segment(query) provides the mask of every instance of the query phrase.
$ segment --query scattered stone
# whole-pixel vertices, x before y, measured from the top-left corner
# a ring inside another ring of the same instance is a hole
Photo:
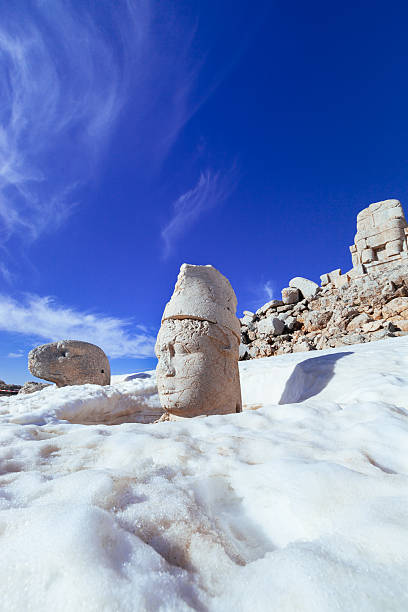
[[[257,330],[261,337],[268,335],[274,335],[276,336],[282,334],[283,330],[284,330],[285,324],[283,321],[276,317],[271,316],[261,320],[257,325]]]
[[[294,328],[296,324],[297,320],[296,318],[292,316],[289,316],[284,320],[286,328],[290,331],[292,331]]]
[[[282,289],[282,300],[284,305],[287,305],[294,304],[300,301],[300,294],[299,289],[293,287],[290,287]]]
[[[271,300],[263,306],[257,310],[255,314],[258,316],[262,316],[262,315],[266,314],[269,309],[274,309],[278,307],[283,305],[283,302],[280,300]]]
[[[362,325],[362,331],[365,333],[369,333],[377,331],[383,327],[384,321],[382,318],[381,320],[373,321],[366,323]]]
[[[352,319],[348,324],[346,328],[348,332],[353,331],[355,331],[371,321],[370,317],[365,313],[361,313],[353,318]]]
[[[33,381],[28,381],[19,389],[18,394],[28,394],[40,391],[45,388],[52,385],[50,385],[46,383],[41,383]]]
[[[274,300],[257,311],[253,330],[242,335],[250,358],[281,354],[294,351],[319,349],[348,345],[359,342],[371,342],[385,337],[408,334],[408,228],[400,203],[396,200],[387,200],[370,206],[358,216],[356,241],[350,250],[354,268],[342,275],[340,268],[321,276],[322,289],[311,281],[297,277],[289,283],[289,287],[282,290],[282,304]],[[274,318],[282,321],[285,326],[280,335],[276,335],[270,323]],[[302,299],[296,303],[289,303],[288,291],[298,290]],[[396,238],[396,231],[401,238]],[[256,350],[250,351],[256,345]]]
[[[248,346],[242,343],[239,346],[239,360],[245,360],[248,356]]]
[[[246,314],[240,319],[241,325],[246,326],[247,326],[251,325],[254,319],[254,315],[250,315]]]
[[[304,298],[311,298],[315,296],[319,289],[319,286],[314,282],[305,278],[300,277],[296,277],[291,279],[289,283],[289,287],[298,289],[301,293]]]
[[[408,320],[396,320],[394,323],[397,329],[404,332],[408,332]]]
[[[408,310],[408,297],[396,297],[382,307],[382,313],[384,318],[387,318],[391,316],[396,315]]]
[[[293,349],[293,353],[309,351],[313,349],[312,348],[310,344],[305,340],[301,341],[301,342],[294,344]]]

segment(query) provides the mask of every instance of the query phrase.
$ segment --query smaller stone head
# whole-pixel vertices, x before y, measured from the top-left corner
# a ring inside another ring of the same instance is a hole
[[[57,387],[87,384],[110,385],[110,367],[108,359],[102,349],[95,345],[86,342],[71,340],[62,340],[62,341],[41,345],[30,351],[28,358],[28,367],[33,376],[56,383]]]

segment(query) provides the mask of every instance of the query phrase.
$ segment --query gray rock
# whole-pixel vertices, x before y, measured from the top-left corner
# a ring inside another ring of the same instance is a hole
[[[295,304],[300,301],[300,296],[299,289],[293,287],[290,287],[282,289],[282,300],[285,305],[294,304]]]
[[[256,346],[251,346],[248,352],[251,359],[253,359],[257,357],[259,353],[259,348]]]
[[[297,320],[296,317],[290,316],[288,316],[285,320],[285,325],[288,330],[291,331],[294,329]]]
[[[249,350],[247,345],[241,343],[239,346],[239,360],[243,360],[247,358],[248,356],[248,350]]]
[[[50,385],[46,383],[41,383],[33,381],[28,381],[19,389],[18,394],[30,394],[41,390],[52,385]]]
[[[261,316],[266,313],[269,309],[274,308],[276,308],[283,305],[283,302],[280,300],[271,300],[256,311],[256,315]]]
[[[252,323],[254,319],[254,315],[250,315],[246,314],[241,318],[240,319],[241,325],[246,326],[250,326]]]
[[[293,353],[309,351],[313,350],[312,346],[305,340],[301,340],[303,341],[298,342],[293,345]]]
[[[284,322],[276,317],[270,317],[266,318],[262,320],[257,324],[257,328],[258,332],[261,336],[274,335],[278,335],[282,334],[285,326]]]
[[[350,334],[343,336],[339,339],[337,344],[335,344],[336,347],[344,345],[350,345],[354,344],[363,343],[366,341],[366,337],[364,335],[360,334]],[[384,330],[379,330],[382,331]]]
[[[370,323],[371,319],[366,313],[362,313],[352,318],[350,322],[347,326],[347,331],[355,331],[362,327],[365,324]]]
[[[294,277],[289,283],[289,287],[298,289],[301,293],[303,297],[309,299],[315,296],[319,289],[320,289],[318,285],[314,282],[308,279],[300,277]]]

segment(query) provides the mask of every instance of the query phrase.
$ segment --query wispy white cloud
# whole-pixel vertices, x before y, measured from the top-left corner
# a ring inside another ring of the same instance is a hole
[[[280,292],[277,288],[276,282],[270,279],[265,280],[263,279],[255,283],[252,278],[247,287],[247,297],[243,307],[254,311],[273,299],[279,299]]]
[[[226,173],[207,171],[201,173],[198,182],[196,186],[179,197],[173,204],[173,214],[166,226],[162,229],[161,235],[163,242],[163,257],[167,258],[183,234],[193,226],[201,215],[223,202],[231,193],[235,187],[236,181],[236,171],[234,167]]]
[[[26,240],[36,239],[45,229],[58,227],[71,212],[77,203],[74,192],[80,181],[93,170],[103,152],[112,127],[124,100],[126,77],[121,71],[118,58],[101,33],[97,23],[85,11],[73,10],[68,3],[56,0],[52,3],[32,0],[23,8],[17,5],[0,7],[0,79],[2,95],[0,106],[0,237],[3,242],[16,232]]]
[[[20,358],[24,357],[24,353],[22,352],[11,352],[6,356],[9,358]]]
[[[263,288],[265,295],[269,301],[273,299],[275,289],[272,283],[273,282],[269,280],[264,283]]]
[[[128,320],[91,313],[83,312],[67,307],[57,305],[52,298],[33,295],[28,296],[24,301],[20,302],[6,295],[0,295],[0,331],[16,333],[21,334],[32,339],[34,345],[37,339],[48,341],[55,341],[63,339],[71,339],[87,341],[98,345],[111,357],[131,357],[136,358],[153,356],[153,351],[155,339],[143,326],[134,325]],[[8,356],[18,357],[17,353]]]
[[[0,262],[0,276],[2,276],[5,281],[10,284],[15,276],[13,274],[6,265],[1,261]]]
[[[10,236],[17,234],[27,242],[36,239],[45,231],[59,227],[79,204],[78,188],[92,178],[100,160],[106,150],[112,130],[123,106],[131,99],[135,157],[140,152],[140,163],[160,163],[174,142],[184,124],[196,110],[198,102],[192,93],[204,61],[205,49],[202,54],[195,48],[196,18],[182,13],[171,0],[153,4],[150,0],[119,0],[113,3],[93,3],[58,0],[30,0],[22,6],[18,3],[1,3],[0,8],[0,241],[4,243]]]

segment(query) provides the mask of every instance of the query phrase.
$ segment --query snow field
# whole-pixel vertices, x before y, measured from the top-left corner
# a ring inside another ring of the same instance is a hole
[[[363,611],[406,610],[408,606],[406,579],[408,568],[408,339],[400,338],[364,345],[243,362],[240,368],[245,410],[243,414],[192,419],[179,422],[105,424],[127,418],[150,418],[158,408],[154,377],[122,379],[106,389],[91,385],[61,389],[48,388],[32,395],[0,399],[0,542],[1,610],[203,610]]]

